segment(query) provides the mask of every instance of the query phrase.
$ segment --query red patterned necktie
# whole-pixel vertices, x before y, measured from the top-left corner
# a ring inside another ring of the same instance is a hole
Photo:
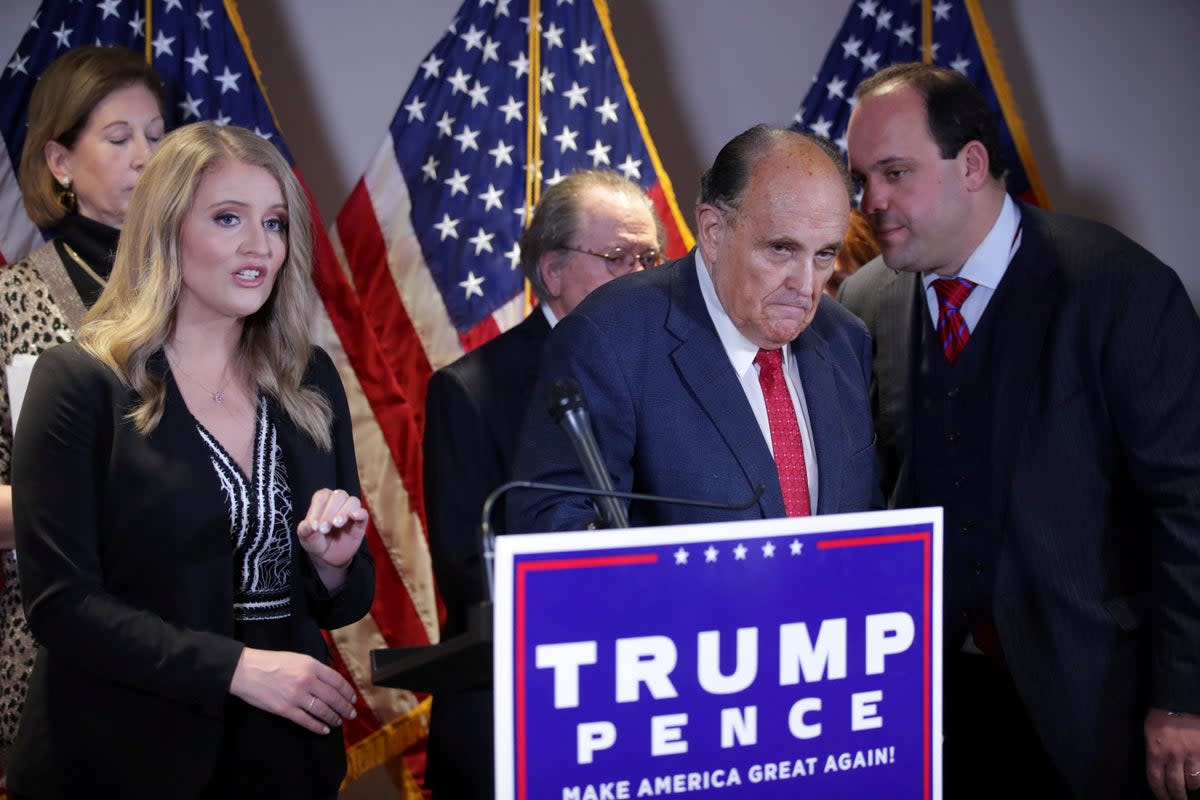
[[[811,514],[811,507],[807,471],[802,438],[794,405],[786,385],[782,368],[782,349],[760,350],[753,361],[759,368],[758,378],[766,404],[773,452],[787,516],[806,516]]]
[[[955,363],[970,337],[970,331],[960,311],[962,305],[975,287],[976,284],[964,278],[936,279],[932,284],[939,301],[939,312],[937,329],[946,357],[951,364]]]

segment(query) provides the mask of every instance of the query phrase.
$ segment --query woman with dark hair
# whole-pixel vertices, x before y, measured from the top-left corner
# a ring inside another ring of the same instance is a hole
[[[162,88],[157,74],[134,51],[124,48],[86,46],[72,49],[51,64],[35,86],[29,105],[28,129],[20,163],[19,183],[29,217],[52,236],[51,241],[0,271],[0,559],[3,563],[3,589],[0,593],[0,755],[4,755],[15,734],[33,660],[33,642],[21,608],[14,547],[10,467],[13,430],[6,368],[19,353],[35,356],[52,345],[70,340],[107,281],[132,188],[164,133]]]
[[[368,613],[375,577],[364,537],[369,515],[362,507],[347,402],[335,367],[309,337],[312,253],[309,203],[279,150],[251,131],[204,121],[172,132],[148,165],[131,201],[111,278],[74,342],[46,351],[35,366],[15,442],[14,513],[24,600],[39,652],[11,760],[11,786],[18,797],[334,798],[346,770],[341,722],[354,716],[354,687],[335,670],[321,630],[347,625]]]

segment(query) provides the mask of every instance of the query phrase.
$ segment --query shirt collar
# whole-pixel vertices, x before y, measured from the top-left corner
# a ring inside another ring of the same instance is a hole
[[[1019,243],[1020,225],[1020,213],[1011,196],[1005,193],[1002,207],[996,220],[988,234],[967,260],[956,277],[964,278],[994,291],[998,286]],[[943,277],[932,272],[923,275],[923,285],[927,290],[935,279]]]
[[[737,375],[741,376],[751,369],[760,348],[740,332],[722,306],[708,268],[698,247],[695,250],[695,267],[697,271],[701,292],[709,315],[713,322],[722,345]],[[785,365],[789,355],[789,348],[785,347],[783,351]]]

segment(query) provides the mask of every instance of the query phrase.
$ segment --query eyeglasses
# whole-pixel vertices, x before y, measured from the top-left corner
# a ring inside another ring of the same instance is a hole
[[[607,271],[615,277],[630,273],[639,265],[643,268],[650,268],[662,263],[662,255],[655,249],[651,249],[635,254],[621,247],[616,247],[605,253],[595,251],[585,248],[564,246],[559,249],[590,255],[604,260]]]

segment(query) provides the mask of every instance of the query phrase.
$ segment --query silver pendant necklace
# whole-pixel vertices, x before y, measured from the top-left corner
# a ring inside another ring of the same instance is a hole
[[[177,357],[173,359],[167,358],[173,369],[177,369],[209,395],[217,405],[221,405],[225,402],[224,391],[228,386],[232,378],[232,374],[227,374],[225,380],[219,388],[214,391],[208,387],[179,364]]]

